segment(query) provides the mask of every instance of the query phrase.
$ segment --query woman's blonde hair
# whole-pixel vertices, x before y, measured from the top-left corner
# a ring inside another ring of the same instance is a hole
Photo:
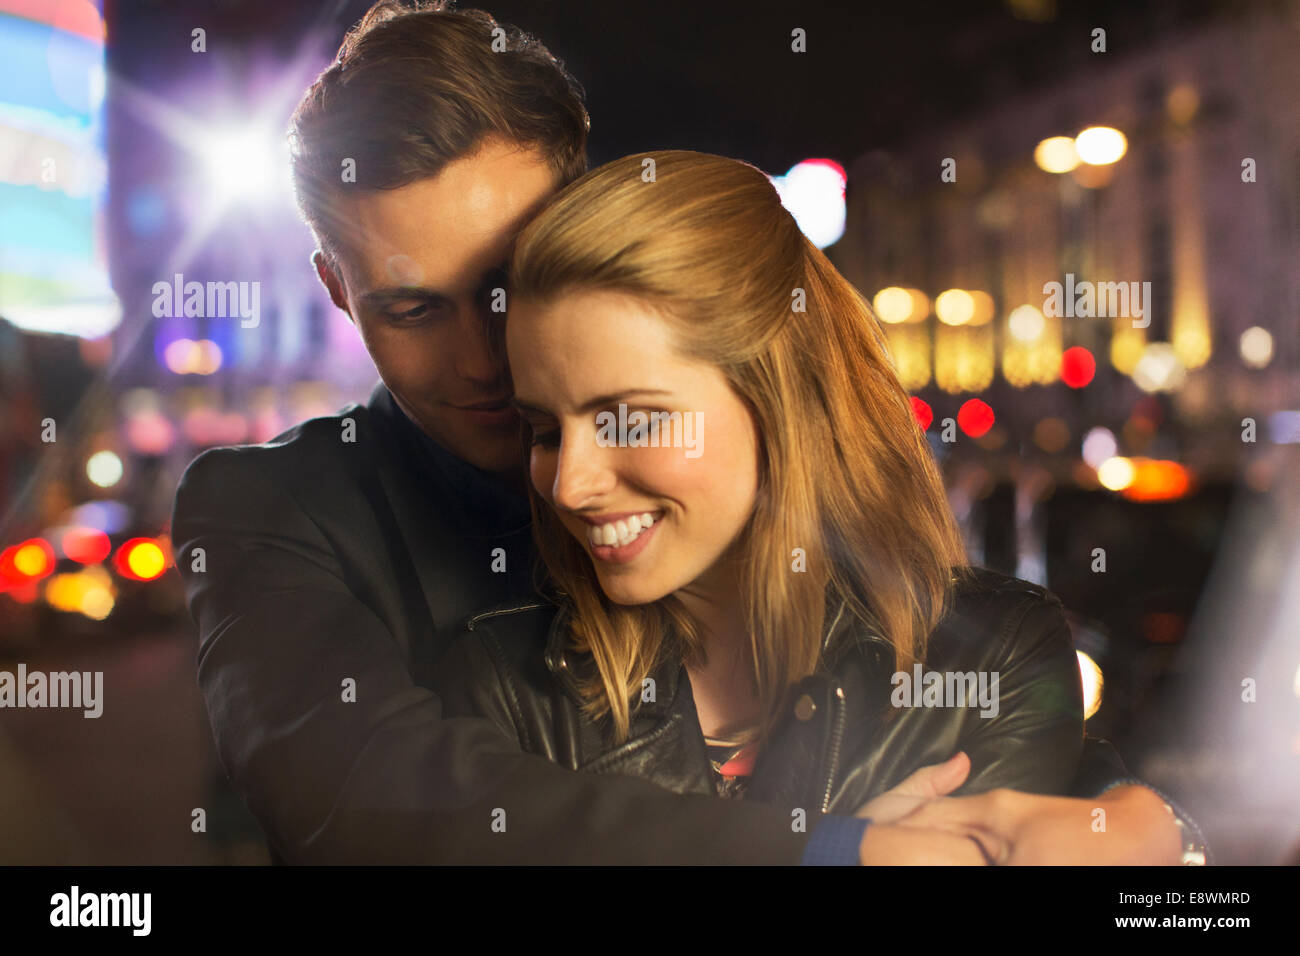
[[[882,333],[867,302],[802,233],[764,173],[741,161],[689,151],[660,151],[624,157],[587,173],[554,197],[518,238],[511,263],[512,300],[544,305],[571,291],[600,289],[630,294],[656,307],[673,330],[680,353],[717,366],[754,416],[761,450],[757,502],[741,539],[745,611],[762,719],[735,732],[742,740],[763,740],[774,726],[794,684],[817,670],[828,609],[843,600],[854,615],[879,630],[894,648],[895,668],[906,671],[924,654],[926,639],[944,613],[954,570],[967,562],[936,465],[891,364]],[[628,737],[632,702],[640,699],[643,681],[668,653],[687,664],[704,658],[704,636],[672,594],[650,605],[622,607],[605,598],[585,549],[566,531],[551,508],[530,487],[537,547],[555,583],[572,603],[570,647],[591,653],[596,669],[579,680],[589,718],[611,717],[618,742]],[[806,570],[798,572],[794,549],[802,549]]]

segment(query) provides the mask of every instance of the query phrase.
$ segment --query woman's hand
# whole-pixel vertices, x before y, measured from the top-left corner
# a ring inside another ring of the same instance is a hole
[[[855,816],[873,820],[877,824],[888,824],[901,818],[933,798],[944,796],[959,788],[969,775],[970,767],[969,757],[963,752],[959,752],[945,762],[925,767],[915,772],[894,787],[864,804],[856,811]]]
[[[992,863],[1002,865],[1177,865],[1181,858],[1181,834],[1159,795],[1144,787],[1132,785],[1117,788],[1098,798],[1075,798],[1035,795],[1003,788],[972,796],[932,798],[896,822],[898,827],[946,830],[956,838],[977,840]]]
[[[855,816],[869,818],[874,822],[866,829],[860,849],[861,865],[985,865],[991,861],[981,843],[973,837],[974,828],[968,833],[954,832],[948,825],[941,829],[899,824],[900,820],[929,801],[946,795],[961,786],[969,774],[971,761],[960,751],[946,762],[920,769],[890,790],[874,798],[859,809]],[[980,834],[983,844],[994,845],[1001,856],[1009,852],[992,835]]]

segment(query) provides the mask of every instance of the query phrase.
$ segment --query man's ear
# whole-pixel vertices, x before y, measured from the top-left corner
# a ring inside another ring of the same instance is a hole
[[[333,303],[348,315],[350,320],[355,321],[351,315],[344,290],[343,282],[322,251],[318,249],[313,252],[311,259],[319,279],[327,290]]]

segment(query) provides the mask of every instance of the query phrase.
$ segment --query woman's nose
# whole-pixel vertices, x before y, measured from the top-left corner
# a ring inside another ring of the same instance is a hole
[[[566,427],[562,434],[552,492],[553,500],[558,507],[575,511],[588,506],[601,495],[612,490],[617,481],[610,456],[618,449],[602,447],[597,443],[595,429],[589,424],[587,428]]]

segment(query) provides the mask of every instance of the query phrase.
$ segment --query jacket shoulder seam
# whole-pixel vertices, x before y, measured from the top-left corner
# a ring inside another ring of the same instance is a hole
[[[953,592],[954,597],[967,596],[973,597],[1016,594],[1036,597],[1051,603],[1060,603],[1060,599],[1049,589],[1042,585],[980,567],[972,566],[964,569],[955,576]]]
[[[532,602],[523,604],[491,609],[487,611],[477,613],[468,618],[465,623],[466,628],[472,631],[476,630],[476,625],[483,621],[489,620],[498,617],[521,613],[527,611],[544,609],[551,606],[540,602]]]

